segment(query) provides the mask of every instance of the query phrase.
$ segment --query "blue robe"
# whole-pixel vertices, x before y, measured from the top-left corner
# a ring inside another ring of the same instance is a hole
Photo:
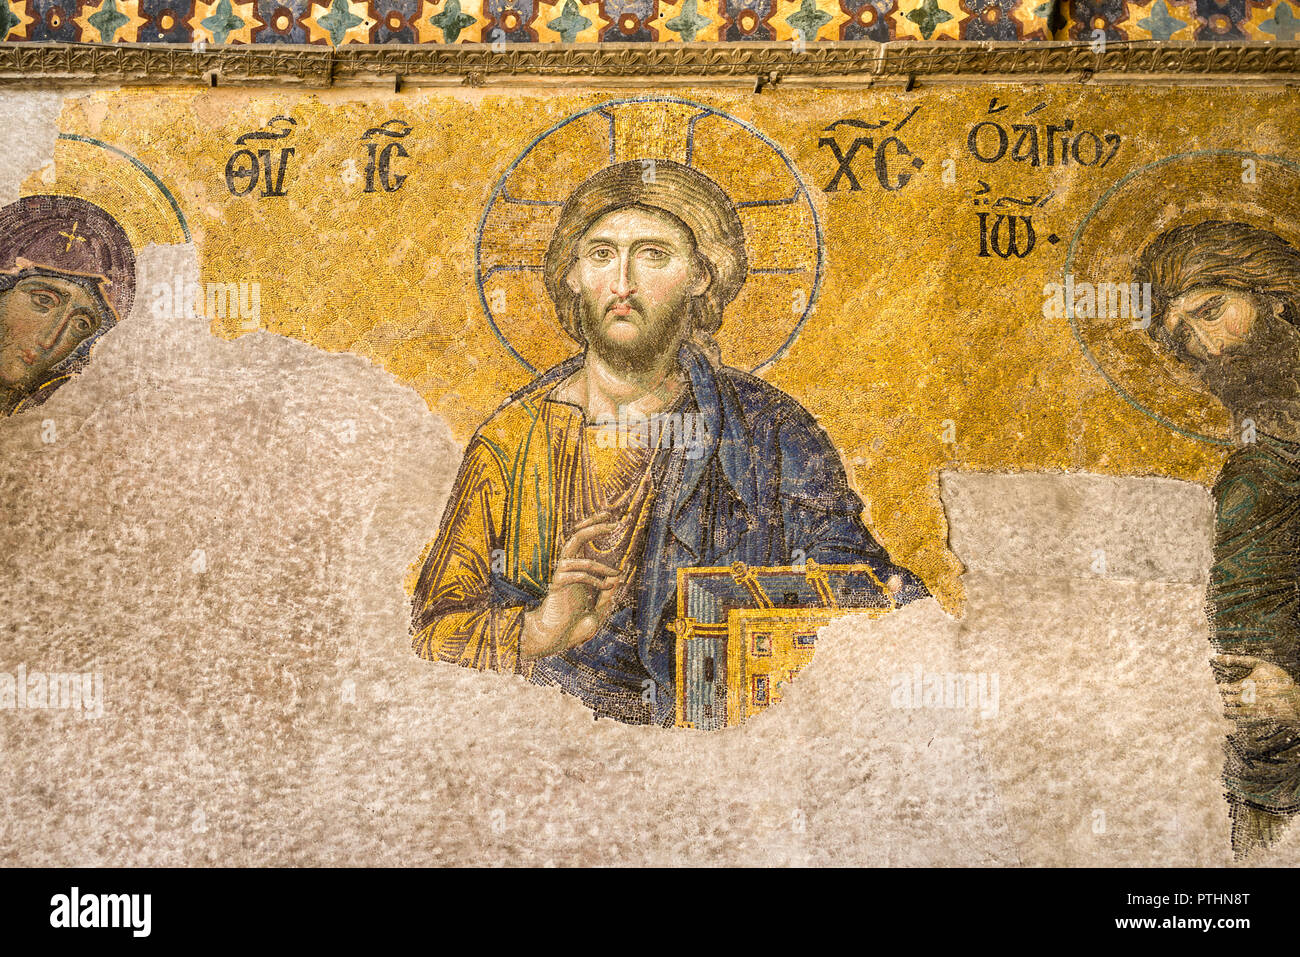
[[[583,700],[596,714],[631,723],[672,724],[675,718],[675,617],[678,567],[727,566],[737,561],[753,566],[801,565],[807,558],[823,564],[867,563],[882,582],[897,575],[903,586],[894,599],[899,605],[929,594],[917,576],[893,563],[862,522],[863,502],[849,486],[837,451],[813,418],[796,400],[770,384],[734,368],[712,366],[700,348],[688,342],[678,357],[688,385],[677,411],[701,415],[704,425],[704,453],[680,443],[658,450],[651,466],[655,492],[638,573],[628,590],[632,599],[616,609],[601,630],[584,645],[515,668],[538,684],[557,685]],[[454,491],[439,544],[430,555],[415,592],[416,650],[428,657],[509,671],[492,661],[510,661],[508,634],[521,626],[521,612],[538,606],[550,574],[545,557],[528,562],[528,547],[511,549],[511,533],[505,529],[519,509],[505,505],[481,549],[499,540],[509,555],[506,566],[490,572],[491,599],[477,598],[461,577],[451,592],[446,588],[457,507],[467,515],[471,509]],[[507,473],[540,438],[517,439],[518,426],[493,431],[493,422],[524,419],[517,410],[527,408],[529,424],[544,421],[540,408],[553,388],[581,368],[581,354],[549,370],[509,399],[475,437],[491,444],[499,470]],[[459,608],[486,608],[489,603],[499,614],[473,617],[473,637],[461,626],[455,638],[433,637],[437,616]],[[457,486],[469,486],[470,450]],[[520,486],[517,465],[506,481]],[[453,593],[459,603],[430,598]],[[476,512],[492,511],[491,505],[475,505]]]

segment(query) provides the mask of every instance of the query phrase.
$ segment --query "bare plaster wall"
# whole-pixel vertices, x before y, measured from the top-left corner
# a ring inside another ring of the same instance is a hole
[[[577,701],[521,681],[420,661],[410,652],[404,575],[434,532],[461,455],[449,429],[417,396],[370,363],[257,331],[230,343],[209,335],[205,321],[158,320],[140,298],[134,315],[103,338],[88,369],[37,410],[0,421],[0,672],[98,673],[103,683],[102,717],[43,707],[0,712],[0,863],[12,865],[243,864],[1229,864],[1227,813],[1218,785],[1224,727],[1209,667],[1204,597],[1212,513],[1205,488],[1164,479],[944,473],[941,484],[952,550],[965,566],[966,609],[956,620],[929,599],[879,621],[847,616],[824,629],[816,658],[782,703],[745,726],[711,734],[596,723]],[[6,95],[0,109],[26,117],[15,131],[0,189],[7,201],[51,153],[57,98],[31,95],[19,111]],[[951,708],[899,701],[905,676],[970,673],[997,685],[996,706]],[[140,251],[138,288],[198,275],[193,246],[153,247]],[[1252,863],[1300,862],[1300,837],[1292,833]]]
[[[30,707],[0,714],[0,862],[9,864],[836,863],[893,864],[1228,863],[1227,818],[1217,784],[1223,728],[1209,666],[1203,599],[1211,511],[1204,487],[1165,480],[1066,475],[945,474],[941,483],[954,552],[967,568],[968,609],[957,621],[928,599],[877,622],[845,617],[824,630],[816,659],[783,702],[743,727],[711,734],[596,723],[576,701],[521,681],[420,661],[410,653],[403,576],[435,529],[461,450],[416,395],[361,358],[327,354],[265,332],[219,341],[202,325],[159,321],[142,308],[104,338],[89,369],[37,410],[0,421],[0,671],[99,672],[104,683],[103,717]],[[897,676],[922,672],[997,675],[997,709],[899,706]],[[140,255],[140,286],[196,271],[192,247],[151,247]],[[1268,855],[1271,863],[1297,857],[1291,836]]]

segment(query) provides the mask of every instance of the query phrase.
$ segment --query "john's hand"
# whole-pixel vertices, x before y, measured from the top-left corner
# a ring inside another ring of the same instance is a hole
[[[587,547],[594,539],[612,532],[616,527],[607,513],[597,513],[579,524],[564,545],[554,569],[546,595],[538,608],[525,614],[520,650],[522,658],[529,660],[559,653],[590,640],[609,616],[617,589],[622,582],[618,569],[586,556]]]
[[[1218,687],[1224,702],[1224,716],[1237,720],[1269,720],[1300,723],[1300,688],[1286,671],[1280,667],[1252,656],[1225,654],[1217,654],[1213,660],[1226,667],[1251,667],[1249,673],[1239,680],[1219,683]]]

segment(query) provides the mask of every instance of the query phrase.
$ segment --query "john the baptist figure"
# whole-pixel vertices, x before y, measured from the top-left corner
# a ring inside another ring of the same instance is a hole
[[[1136,279],[1153,284],[1153,337],[1189,368],[1232,414],[1245,441],[1229,455],[1213,489],[1216,508],[1214,558],[1208,595],[1221,691],[1237,729],[1228,739],[1224,777],[1233,823],[1233,845],[1240,852],[1271,843],[1300,808],[1300,380],[1300,251],[1271,231],[1236,222],[1208,221],[1175,228],[1159,236],[1143,253]]]

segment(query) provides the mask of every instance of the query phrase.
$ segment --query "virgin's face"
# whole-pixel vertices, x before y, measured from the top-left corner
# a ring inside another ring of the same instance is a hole
[[[589,346],[605,360],[623,368],[653,367],[667,350],[675,350],[686,333],[689,300],[707,290],[709,277],[696,260],[695,243],[689,231],[669,217],[643,208],[631,207],[609,213],[594,222],[579,241],[576,261],[565,279],[582,303],[582,330]]]
[[[20,280],[14,287],[0,293],[0,390],[29,391],[41,385],[50,369],[65,359],[99,328],[103,320],[100,304],[84,286],[71,280],[47,276],[31,276]]]

